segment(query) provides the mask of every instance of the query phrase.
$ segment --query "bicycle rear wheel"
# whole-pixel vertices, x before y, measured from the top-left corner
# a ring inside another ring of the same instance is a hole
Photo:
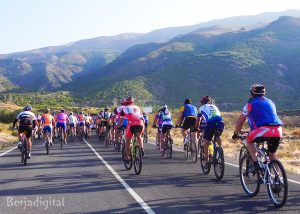
[[[134,170],[136,175],[139,175],[141,173],[142,167],[142,153],[141,148],[137,145],[133,148],[133,152],[134,158],[133,156]]]
[[[122,156],[124,163],[125,168],[128,170],[130,170],[132,167],[132,163],[133,165],[131,150],[130,153],[130,160],[125,160],[125,156],[126,158],[125,153],[125,145],[123,148]]]
[[[204,146],[203,141],[201,141],[200,144],[200,163],[202,171],[205,174],[209,174],[211,168],[211,164],[210,161],[205,162],[207,161],[205,161]],[[205,167],[205,165],[207,162],[207,167]]]
[[[269,165],[270,173],[269,178],[270,182],[271,183],[267,185],[268,193],[269,197],[272,203],[275,207],[280,208],[284,206],[286,204],[288,196],[288,183],[286,173],[284,168],[281,162],[277,160],[273,160]]]
[[[224,160],[224,156],[223,149],[220,147],[216,147],[214,154],[213,160],[214,168],[214,172],[217,179],[218,180],[222,179],[224,175],[225,164]]]
[[[171,139],[169,138],[167,138],[167,142],[166,142],[167,144],[167,148],[165,154],[166,152],[166,157],[169,159],[173,158],[172,157],[172,145],[173,143]]]
[[[195,140],[191,140],[190,145],[190,150],[192,159],[194,163],[196,163],[198,158],[197,151],[197,146]]]
[[[247,151],[247,147],[244,145],[243,145],[240,150],[239,157],[239,166],[241,162],[241,158],[246,155]]]
[[[257,195],[260,189],[260,183],[258,182],[259,174],[257,173],[249,173],[249,169],[253,164],[253,162],[250,156],[248,155],[246,155],[242,157],[240,164],[239,171],[241,184],[244,190],[248,196],[252,197]]]
[[[47,140],[45,145],[46,149],[46,155],[49,155],[50,148],[49,141]]]

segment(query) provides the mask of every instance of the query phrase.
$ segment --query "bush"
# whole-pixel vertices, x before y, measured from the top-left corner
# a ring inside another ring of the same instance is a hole
[[[0,111],[0,122],[5,123],[12,123],[15,119],[17,115],[19,112],[19,110],[12,111],[7,109],[3,109],[1,110]]]

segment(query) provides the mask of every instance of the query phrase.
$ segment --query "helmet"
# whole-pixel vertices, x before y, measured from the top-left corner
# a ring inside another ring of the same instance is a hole
[[[46,114],[50,112],[50,109],[48,108],[46,108],[45,111]]]
[[[61,112],[64,113],[66,111],[63,109],[61,109]]]
[[[129,105],[134,103],[134,99],[131,97],[127,97],[125,101],[125,105]]]
[[[146,113],[144,112],[141,113],[144,115],[146,115]]]
[[[167,106],[168,105],[163,105],[161,108],[162,111],[166,111],[168,109]]]
[[[70,115],[73,115],[73,112],[70,112]]]
[[[185,99],[184,104],[191,104],[191,100],[192,99],[189,98]]]
[[[259,84],[255,84],[250,87],[250,92],[252,95],[256,95],[260,96],[265,95],[266,91],[265,87],[263,85]]]
[[[106,108],[103,110],[107,111],[110,109]]]
[[[209,96],[205,96],[203,97],[202,97],[200,102],[201,102],[202,105],[209,103],[212,103],[212,98]]]
[[[83,112],[80,112],[80,114],[83,114]]]
[[[32,110],[32,106],[26,106],[22,109],[25,111],[31,111]]]

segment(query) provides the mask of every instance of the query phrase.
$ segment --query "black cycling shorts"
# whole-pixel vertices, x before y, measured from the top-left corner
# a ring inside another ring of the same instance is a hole
[[[171,125],[163,125],[162,128],[162,133],[164,134],[168,131],[172,129],[173,126]]]
[[[255,138],[253,142],[257,142],[257,143],[266,141],[268,146],[268,152],[275,153],[277,150],[279,146],[281,139],[282,138],[275,137],[271,138],[273,137],[257,137],[259,138]]]
[[[32,126],[19,126],[19,130],[18,128],[19,133],[24,133],[26,137],[27,138],[31,138],[33,129],[32,130]]]
[[[134,125],[136,126],[130,126],[130,131],[133,133],[139,133],[143,131],[143,126],[139,125]]]
[[[195,117],[186,117],[184,120],[183,126],[182,126],[184,130],[186,130],[190,128],[192,128],[191,132],[192,131],[194,131],[194,130],[196,119]]]

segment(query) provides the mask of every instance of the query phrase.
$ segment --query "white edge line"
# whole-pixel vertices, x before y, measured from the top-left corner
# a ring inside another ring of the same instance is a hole
[[[11,149],[1,154],[0,153],[0,157],[1,157],[12,151],[18,147],[15,147]]]
[[[240,167],[238,165],[226,162],[224,163],[230,166],[232,166],[238,168]],[[290,179],[286,179],[290,182],[293,183],[300,185],[300,182]],[[184,152],[182,150],[176,149],[173,148],[173,150],[181,152]],[[149,144],[156,145],[154,143],[148,142]]]
[[[130,194],[139,204],[148,214],[155,214],[155,213],[134,190],[130,187],[108,163],[104,160],[102,156],[100,156],[98,152],[84,139],[83,139],[85,142],[96,155],[109,170],[117,179]]]

